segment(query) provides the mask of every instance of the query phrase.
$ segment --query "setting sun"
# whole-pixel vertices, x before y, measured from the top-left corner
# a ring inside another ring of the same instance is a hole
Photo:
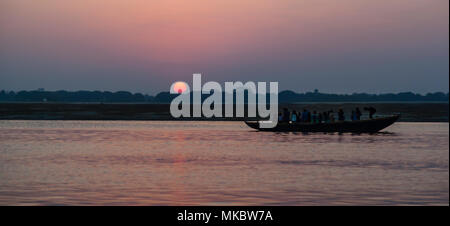
[[[187,86],[185,82],[176,82],[173,86],[173,88],[172,88],[175,92],[180,94],[185,92],[187,90]]]

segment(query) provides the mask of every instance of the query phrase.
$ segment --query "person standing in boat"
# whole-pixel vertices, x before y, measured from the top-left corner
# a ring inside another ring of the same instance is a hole
[[[311,122],[312,117],[312,113],[308,110],[307,111],[307,122]]]
[[[292,123],[298,122],[297,121],[298,116],[296,111],[294,109],[293,112],[291,116],[291,119]]]
[[[335,118],[333,110],[331,110],[327,113],[329,113],[329,118],[330,122],[335,122]]]
[[[339,109],[338,114],[338,120],[340,121],[344,121],[345,120],[345,116],[343,110],[341,109]]]
[[[327,123],[329,119],[328,114],[329,116],[328,111],[327,113],[326,111],[322,113],[322,119],[324,123]]]
[[[308,122],[308,113],[306,109],[303,109],[302,118],[302,122]]]
[[[316,123],[317,121],[317,112],[315,111],[314,110],[311,118],[311,123]]]
[[[286,108],[284,108],[283,111],[283,120],[281,121],[285,122],[289,122],[290,120],[290,113],[288,109]]]
[[[356,116],[356,120],[360,120],[362,115],[362,114],[359,108],[357,107],[355,111]]]
[[[372,119],[374,114],[375,114],[376,110],[374,107],[370,106],[371,107],[365,107],[364,110],[369,111],[369,118]]]

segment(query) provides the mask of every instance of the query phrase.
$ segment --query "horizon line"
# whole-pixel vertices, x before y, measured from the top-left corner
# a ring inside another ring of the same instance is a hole
[[[430,94],[443,93],[449,95],[450,93],[449,91],[445,92],[446,91],[430,91],[421,93],[421,92],[406,91],[392,92],[385,92],[375,93],[361,92],[343,93],[321,92],[317,89],[311,91],[299,92],[293,90],[287,89],[278,92],[279,94],[285,92],[292,92],[296,94],[306,94],[310,93],[334,95],[350,95],[361,94],[374,95],[397,94],[395,95],[406,93],[413,93],[411,94],[426,96],[424,95]],[[115,91],[105,90],[85,90],[81,89],[77,90],[66,90],[62,89],[58,90],[48,90],[41,88],[31,90],[11,90],[1,89],[0,92],[4,92],[8,93],[12,92],[16,93],[23,92],[108,92],[112,93],[123,92],[127,92],[133,94],[140,94],[150,96],[156,96],[162,93],[170,93],[170,91],[161,91],[157,93],[153,94],[146,93],[137,91],[138,92],[134,92],[126,90],[119,90]],[[221,91],[224,93],[226,91]],[[177,95],[176,93],[172,95]]]

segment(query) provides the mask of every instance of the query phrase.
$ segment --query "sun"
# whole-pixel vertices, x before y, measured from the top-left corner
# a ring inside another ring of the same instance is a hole
[[[179,93],[179,94],[184,93],[187,89],[187,84],[184,82],[179,81],[179,82],[174,83],[173,88],[172,88],[174,92]]]

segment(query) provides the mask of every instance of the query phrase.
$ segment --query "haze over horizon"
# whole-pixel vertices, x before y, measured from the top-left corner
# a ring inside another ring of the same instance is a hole
[[[0,90],[34,90],[40,88],[48,90],[78,90],[125,91],[146,93],[152,95],[168,90],[174,81],[184,81],[191,85],[193,73],[201,73],[203,82],[216,81],[222,84],[226,81],[279,81],[279,90],[302,92],[317,90],[326,93],[394,93],[410,91],[417,93],[438,92],[449,92],[449,0],[384,0],[380,1],[346,0],[341,1],[327,0],[230,0],[192,1],[168,0],[143,1],[139,0],[42,0],[38,1],[22,0],[3,0],[0,6]]]

